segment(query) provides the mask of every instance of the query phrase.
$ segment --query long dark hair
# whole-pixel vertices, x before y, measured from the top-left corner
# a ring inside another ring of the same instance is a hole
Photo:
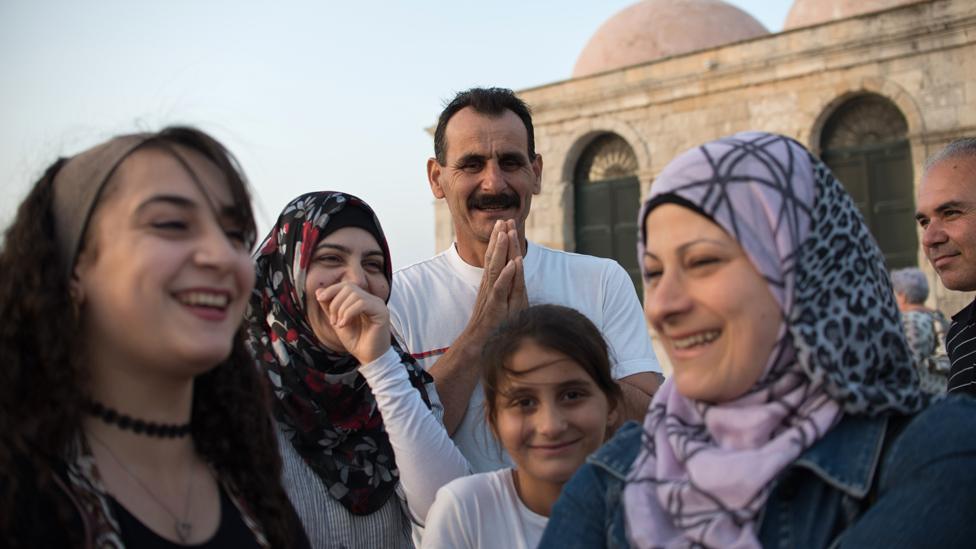
[[[86,402],[87,370],[81,357],[84,343],[79,336],[79,314],[69,294],[69,284],[58,247],[53,206],[53,180],[67,161],[61,158],[48,168],[21,204],[0,251],[0,401],[0,470],[8,477],[0,485],[0,529],[8,531],[18,492],[49,488],[69,444],[81,432]],[[215,368],[197,377],[194,382],[192,439],[197,452],[238,491],[241,500],[259,522],[273,547],[289,547],[298,524],[280,481],[281,461],[269,416],[267,390],[243,342],[243,329],[236,334],[230,356]],[[215,164],[227,179],[249,245],[253,244],[256,230],[245,179],[234,157],[217,140],[194,128],[171,127],[151,136],[148,145],[170,150],[177,145],[193,150]],[[17,478],[12,474],[26,458],[36,478]],[[67,521],[67,510],[59,519]]]
[[[500,379],[507,375],[507,364],[525,340],[530,340],[538,345],[563,354],[575,361],[593,380],[606,397],[612,411],[622,400],[622,391],[612,376],[607,343],[597,327],[583,314],[572,308],[551,304],[543,304],[529,307],[502,323],[489,338],[483,347],[481,363],[486,417],[495,433],[497,413],[496,399]]]

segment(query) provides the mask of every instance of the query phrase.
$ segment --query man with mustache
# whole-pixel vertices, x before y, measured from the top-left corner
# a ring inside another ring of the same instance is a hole
[[[428,180],[434,197],[447,200],[456,236],[454,245],[435,257],[395,272],[389,303],[393,328],[398,338],[435,380],[444,409],[444,424],[477,473],[510,466],[510,461],[490,433],[484,417],[479,365],[482,346],[490,333],[504,319],[532,303],[554,303],[578,309],[599,327],[610,347],[615,373],[625,393],[623,417],[641,418],[660,379],[660,367],[654,355],[637,295],[626,272],[615,261],[549,249],[525,240],[525,224],[533,196],[541,191],[542,156],[536,154],[530,109],[509,89],[475,88],[459,93],[442,111],[434,135],[435,156],[427,161]],[[561,440],[573,435],[556,433]]]
[[[976,291],[976,138],[964,138],[953,141],[927,162],[919,188],[916,218],[922,229],[922,248],[947,289],[962,291]],[[946,338],[946,350],[951,363],[947,392],[962,392],[976,394],[976,307],[975,301],[954,316]]]

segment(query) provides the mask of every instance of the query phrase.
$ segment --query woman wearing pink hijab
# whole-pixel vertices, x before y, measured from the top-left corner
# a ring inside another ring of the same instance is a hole
[[[942,547],[971,546],[976,534],[970,515],[976,503],[976,402],[964,396],[931,403],[921,394],[881,254],[850,197],[826,167],[797,142],[779,135],[749,132],[714,141],[679,155],[657,178],[639,217],[641,232],[639,252],[644,278],[646,315],[669,355],[675,372],[654,397],[643,424],[627,423],[568,483],[554,509],[540,547]]]

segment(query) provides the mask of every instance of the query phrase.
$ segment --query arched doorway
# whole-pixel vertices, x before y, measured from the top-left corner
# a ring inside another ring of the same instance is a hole
[[[574,215],[576,251],[580,253],[614,259],[629,273],[640,296],[641,283],[636,254],[637,226],[636,217],[640,202],[640,192],[637,174],[638,166],[637,159],[630,145],[621,137],[611,132],[596,137],[584,150],[576,166],[574,177]]]
[[[906,119],[894,103],[878,94],[863,94],[846,101],[825,122],[820,141],[821,156],[854,199],[884,255],[887,267],[891,269],[917,265],[918,243],[914,219],[914,182]]]

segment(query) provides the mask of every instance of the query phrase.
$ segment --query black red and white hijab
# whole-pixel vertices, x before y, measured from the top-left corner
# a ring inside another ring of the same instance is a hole
[[[392,280],[392,268],[389,248],[378,221],[367,204],[354,196],[337,192],[315,192],[299,196],[286,205],[270,233],[255,253],[256,283],[246,314],[249,347],[270,380],[273,391],[275,416],[296,450],[323,481],[330,495],[354,514],[364,515],[379,510],[394,492],[399,479],[393,451],[374,397],[364,378],[358,372],[359,362],[349,354],[335,352],[320,344],[308,321],[305,283],[309,265],[319,240],[334,230],[350,207],[360,210],[355,217],[362,219],[365,212],[373,227],[362,227],[375,236],[384,254],[386,279]],[[425,385],[433,381],[391,337],[391,344],[399,355],[412,383],[430,406]]]

